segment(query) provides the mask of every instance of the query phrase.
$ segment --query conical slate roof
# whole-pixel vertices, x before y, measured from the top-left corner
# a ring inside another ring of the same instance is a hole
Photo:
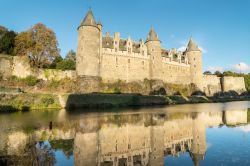
[[[147,41],[159,41],[157,33],[155,32],[153,28],[151,28],[147,38]]]
[[[81,23],[80,26],[97,26],[94,16],[92,10],[89,10],[84,19]]]
[[[191,37],[190,39],[187,47],[187,51],[200,51],[200,50],[197,45],[193,40]]]

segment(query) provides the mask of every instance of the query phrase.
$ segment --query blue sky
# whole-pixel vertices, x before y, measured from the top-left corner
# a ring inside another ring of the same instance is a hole
[[[162,41],[162,46],[166,48],[180,48],[186,45],[188,40],[191,36],[199,45],[203,50],[203,58],[204,70],[210,69],[213,70],[219,69],[223,70],[230,69],[240,70],[236,64],[241,63],[241,70],[245,72],[250,72],[250,0],[0,0],[0,24],[10,29],[20,32],[28,29],[36,23],[41,22],[51,29],[56,33],[62,55],[64,56],[68,50],[72,49],[76,50],[77,44],[77,28],[90,6],[91,7],[97,20],[100,19],[103,25],[103,33],[108,31],[112,34],[118,30],[123,38],[130,36],[134,40],[145,39],[152,25]]]

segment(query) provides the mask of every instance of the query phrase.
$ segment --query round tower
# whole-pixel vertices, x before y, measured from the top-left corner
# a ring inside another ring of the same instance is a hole
[[[91,10],[89,10],[84,19],[78,28],[78,43],[76,61],[76,71],[78,76],[84,76],[99,77],[100,69],[100,57],[101,29],[101,24],[96,24],[93,14]]]
[[[203,85],[202,63],[202,54],[201,50],[200,50],[195,42],[191,39],[190,39],[186,50],[186,54],[188,58],[190,66],[190,69],[191,83],[195,84],[201,91],[203,88],[202,83]]]
[[[147,47],[147,51],[150,56],[150,79],[155,80],[160,80],[162,79],[161,75],[162,67],[161,48],[161,43],[159,39],[158,40],[158,35],[156,33],[152,27],[148,35],[147,39],[145,43]]]

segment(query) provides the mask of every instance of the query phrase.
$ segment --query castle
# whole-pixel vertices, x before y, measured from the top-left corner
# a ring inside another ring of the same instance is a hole
[[[102,25],[100,22],[96,22],[91,10],[90,9],[78,28],[78,43],[76,63],[76,67],[77,75],[79,76],[95,78],[100,78],[105,82],[112,82],[118,80],[123,80],[127,82],[138,81],[146,79],[153,80],[160,80],[164,82],[178,84],[194,84],[202,90],[202,53],[195,42],[191,38],[185,51],[181,52],[176,49],[165,49],[161,47],[161,41],[152,27],[145,42],[142,38],[139,42],[135,42],[129,37],[125,39],[120,38],[120,33],[116,32],[112,38],[108,32],[104,37],[102,33]]]
[[[76,71],[64,71],[52,69],[39,69],[35,70],[30,65],[28,57],[16,56],[0,55],[0,72],[5,80],[12,76],[16,76],[20,78],[24,78],[28,76],[33,76],[43,80],[58,80],[66,78],[77,80],[77,86],[80,89],[75,91],[82,93],[97,92],[102,92],[101,83],[106,83],[106,84],[118,82],[121,80],[127,83],[139,83],[145,92],[140,89],[136,91],[125,90],[124,93],[141,93],[149,94],[157,88],[168,90],[164,83],[170,84],[193,85],[199,90],[205,92],[206,95],[211,96],[217,93],[231,91],[235,91],[239,93],[246,91],[244,77],[218,77],[215,75],[203,75],[202,70],[202,52],[197,45],[191,38],[185,51],[177,51],[177,49],[165,49],[161,47],[161,42],[156,32],[151,28],[146,41],[142,39],[138,42],[134,42],[130,37],[123,39],[120,37],[120,33],[116,32],[112,38],[108,32],[103,37],[101,22],[96,23],[95,19],[90,9],[78,28],[78,44],[76,60]],[[150,80],[150,87],[146,89],[144,85],[145,80]]]

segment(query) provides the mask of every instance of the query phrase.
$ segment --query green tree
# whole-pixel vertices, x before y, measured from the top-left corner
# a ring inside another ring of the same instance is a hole
[[[208,75],[212,75],[213,74],[209,71],[206,71],[202,74]]]
[[[58,63],[57,62],[56,68],[62,70],[75,70],[76,66],[75,68],[75,62],[73,60],[69,60],[65,59],[64,60]]]
[[[49,67],[49,68],[54,69],[56,68],[58,63],[59,63],[64,60],[63,59],[61,56],[57,56],[53,61]]]
[[[4,34],[8,31],[8,29],[0,25],[0,40],[2,38]]]
[[[10,54],[13,55],[14,49],[14,45],[16,34],[14,31],[10,31],[6,33],[5,33],[1,39],[0,42],[0,53]]]
[[[25,32],[21,33],[16,37],[15,42],[15,53],[22,56],[24,55],[29,57],[31,64],[35,67],[40,67],[38,68],[44,67],[48,67],[59,54],[58,44],[55,33],[50,29],[45,26],[44,24],[39,23],[35,25],[32,28]]]
[[[75,62],[76,60],[76,52],[74,50],[70,50],[66,55],[65,59],[67,60],[71,60]]]
[[[223,76],[223,74],[219,71],[215,71],[215,73],[213,73],[219,77]]]

